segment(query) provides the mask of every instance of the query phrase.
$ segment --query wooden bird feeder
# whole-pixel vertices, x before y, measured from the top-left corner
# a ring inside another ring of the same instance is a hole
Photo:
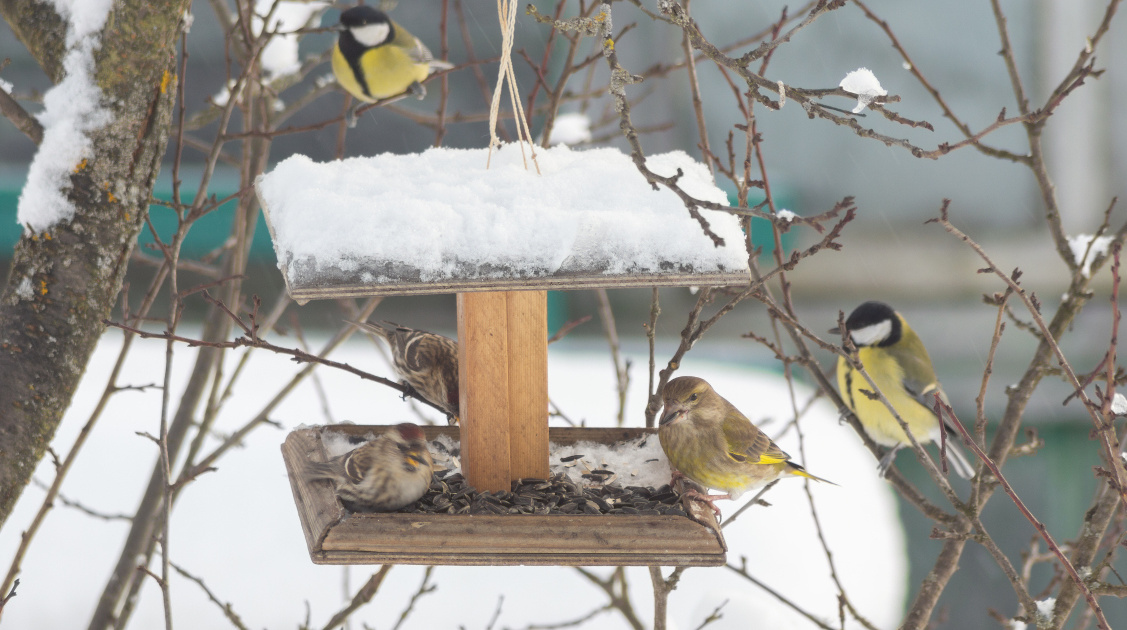
[[[716,248],[672,192],[651,190],[626,156],[614,150],[571,151],[565,148],[540,151],[542,175],[511,173],[496,152],[490,170],[483,170],[485,152],[432,150],[417,156],[379,156],[318,165],[299,155],[280,164],[256,185],[290,296],[300,302],[320,298],[457,292],[461,427],[427,430],[428,438],[443,430],[459,432],[462,470],[469,484],[481,491],[509,490],[514,479],[549,477],[549,441],[614,441],[628,434],[598,429],[548,430],[546,290],[699,285],[748,285],[747,253],[736,217],[710,214],[711,228],[725,240],[726,248]],[[706,525],[678,516],[585,515],[581,516],[357,514],[347,517],[327,483],[308,484],[296,473],[302,458],[320,461],[326,456],[313,430],[292,432],[283,448],[311,557],[317,563],[640,565],[721,565],[726,547],[714,520]],[[650,168],[684,172],[681,184],[699,198],[726,200],[702,166],[681,155],[650,157]],[[555,217],[553,204],[583,210],[577,219]],[[660,236],[629,240],[650,228],[677,235],[663,244]],[[496,241],[459,250],[462,243],[482,238],[471,222]],[[577,178],[593,161],[601,179],[589,183]],[[486,217],[480,196],[501,207],[496,217]],[[389,243],[407,249],[404,258],[384,250]],[[463,188],[491,187],[474,199]],[[320,187],[298,187],[291,182],[320,182]],[[493,254],[517,251],[518,257],[498,258]],[[373,427],[354,427],[361,435]],[[423,257],[411,247],[426,247]],[[400,185],[414,176],[415,186]]]

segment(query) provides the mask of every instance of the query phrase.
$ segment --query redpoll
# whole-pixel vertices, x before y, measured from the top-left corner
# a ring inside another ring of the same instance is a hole
[[[421,429],[413,423],[402,423],[388,430],[376,438],[349,452],[324,462],[309,463],[305,475],[312,480],[328,480],[333,483],[336,494],[349,509],[364,511],[395,511],[416,501],[425,494],[431,483],[433,461]]]
[[[376,323],[356,323],[360,328],[385,340],[391,348],[395,369],[407,385],[426,400],[442,409],[451,419],[451,424],[457,421],[459,400],[458,353],[457,342],[442,335],[399,326],[389,322]]]

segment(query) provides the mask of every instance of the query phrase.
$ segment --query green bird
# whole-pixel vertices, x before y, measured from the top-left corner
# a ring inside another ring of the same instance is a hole
[[[662,392],[664,404],[658,432],[661,445],[673,468],[685,477],[706,487],[727,492],[722,495],[698,495],[718,513],[714,501],[721,499],[736,499],[748,490],[764,485],[785,474],[831,483],[809,473],[800,465],[796,463],[733,405],[714,391],[708,382],[698,377],[684,376],[669,381]]]

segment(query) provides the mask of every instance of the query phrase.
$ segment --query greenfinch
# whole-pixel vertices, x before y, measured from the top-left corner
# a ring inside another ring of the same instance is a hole
[[[384,340],[391,349],[395,369],[406,384],[426,400],[440,408],[446,413],[450,424],[455,424],[458,418],[459,396],[458,352],[456,341],[438,334],[404,327],[388,322],[374,323],[353,323],[362,330]]]
[[[714,391],[708,382],[698,377],[682,376],[669,381],[662,392],[663,408],[658,431],[661,445],[673,468],[685,477],[706,487],[727,492],[722,495],[704,495],[699,497],[718,511],[713,502],[719,499],[737,499],[746,491],[766,484],[785,474],[831,483],[806,472],[802,466],[796,463],[733,405]]]
[[[413,423],[402,423],[391,428],[367,443],[349,452],[324,462],[309,463],[305,472],[309,480],[328,480],[333,484],[336,495],[350,510],[387,512],[397,510],[412,504],[424,495],[430,487],[433,470],[433,461],[421,429]]]
[[[920,444],[940,440],[944,429],[952,436],[956,431],[947,421],[942,428],[934,410],[934,395],[938,394],[946,404],[947,398],[938,381],[928,353],[921,340],[902,316],[885,303],[870,300],[860,305],[850,314],[845,323],[848,334],[856,348],[856,357]],[[891,449],[879,462],[880,475],[885,476],[899,449],[911,443],[903,429],[883,401],[865,395],[873,388],[843,355],[838,358],[836,370],[839,390],[843,399],[873,441]],[[955,473],[966,479],[974,477],[974,469],[954,439],[946,441],[946,450]],[[830,332],[841,334],[836,328]]]

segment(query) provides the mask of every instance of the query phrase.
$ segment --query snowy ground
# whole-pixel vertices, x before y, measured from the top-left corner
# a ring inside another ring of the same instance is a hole
[[[265,427],[221,461],[218,471],[203,476],[184,492],[174,513],[170,549],[174,561],[204,580],[252,628],[293,628],[309,617],[313,627],[321,627],[342,604],[342,568],[314,566],[308,557],[279,449],[286,432]],[[892,493],[875,475],[874,461],[828,405],[819,403],[804,417],[805,453],[800,453],[793,429],[776,440],[811,471],[841,485],[812,484],[811,490],[840,576],[853,603],[879,627],[892,627],[900,617],[906,586],[906,551]],[[421,600],[403,628],[486,628],[504,596],[495,629],[570,621],[606,604],[606,597],[573,569],[556,567],[436,568],[432,578],[439,589]],[[5,627],[47,629],[85,627],[127,531],[126,522],[95,519],[61,505],[50,514],[25,561],[18,594],[4,610]],[[750,509],[725,530],[731,563],[746,555],[749,573],[836,627],[838,604],[801,480],[785,479],[766,496],[772,507]],[[160,390],[124,391],[114,398],[63,488],[63,494],[103,513],[131,513],[148,478],[156,450],[135,431],[158,432]],[[669,603],[670,628],[693,629],[724,601],[723,618],[709,628],[745,628],[752,618],[758,627],[810,627],[810,623],[755,586],[725,568],[688,569]],[[614,410],[613,372],[608,354],[569,350],[567,340],[550,348],[550,396],[569,416],[595,426],[611,424]],[[774,374],[689,358],[680,373],[701,376],[771,434],[777,434],[791,410],[786,384]],[[328,369],[319,372],[333,420],[388,424],[416,418],[392,390]],[[255,413],[300,368],[281,357],[256,352],[247,377],[219,420],[219,432],[231,432]],[[53,448],[64,457],[99,393],[120,345],[120,335],[111,332],[101,342]],[[392,627],[422,580],[423,567],[393,567],[372,603],[355,616],[352,626]],[[177,576],[171,584],[175,621],[180,628],[222,628],[231,626],[195,585]],[[270,417],[287,427],[327,422],[316,389],[307,381]],[[165,344],[138,340],[121,383],[139,385],[161,381]],[[44,494],[32,485],[0,533],[0,561],[6,567]],[[391,374],[368,339],[355,338],[332,357],[377,373]],[[163,628],[160,593],[154,583],[146,584],[131,628]],[[652,593],[646,568],[629,569],[632,602],[647,626],[652,618]],[[636,356],[628,414],[630,425],[642,425],[646,357]],[[619,614],[601,613],[583,628],[628,628]],[[173,382],[182,383],[195,351],[180,347]],[[374,567],[350,568],[353,589],[365,581]],[[35,475],[49,484],[53,473],[48,457]],[[726,517],[739,507],[722,502]]]

